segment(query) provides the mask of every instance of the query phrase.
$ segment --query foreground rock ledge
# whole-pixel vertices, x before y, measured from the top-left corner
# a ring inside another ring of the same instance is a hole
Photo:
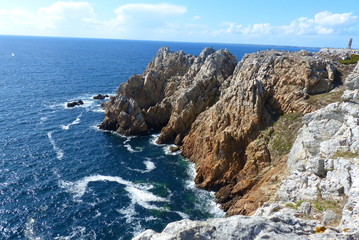
[[[298,240],[319,239],[323,240],[334,239],[338,240],[343,239],[358,239],[359,234],[354,232],[349,231],[344,232],[337,229],[326,229],[325,233],[316,234],[320,229],[315,221],[304,221],[289,215],[274,214],[273,216],[269,217],[251,216],[253,217],[239,216],[234,216],[226,218],[222,218],[210,219],[206,221],[199,221],[183,220],[168,224],[162,233],[156,233],[151,230],[147,230],[134,238],[132,240],[185,240],[206,239],[227,240],[248,239],[252,240],[267,239],[285,240],[283,239]]]

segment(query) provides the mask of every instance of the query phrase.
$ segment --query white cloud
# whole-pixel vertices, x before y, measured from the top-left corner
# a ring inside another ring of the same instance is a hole
[[[241,30],[242,34],[247,35],[257,35],[270,34],[272,31],[273,27],[268,23],[260,23],[262,24],[257,24],[249,25]]]
[[[226,28],[220,30],[214,31],[215,36],[216,35],[224,33],[231,34],[238,34],[244,36],[276,35],[280,36],[287,35],[326,35],[330,34],[347,32],[354,31],[349,26],[353,24],[357,21],[358,17],[353,15],[352,13],[332,13],[328,11],[324,11],[316,14],[313,18],[303,17],[293,20],[290,24],[286,25],[272,25],[269,23],[264,23],[250,24],[246,26],[240,25],[242,24],[228,23],[221,24],[226,26]]]
[[[199,16],[194,16],[192,19],[192,21],[196,21],[201,19],[201,17]]]
[[[112,27],[116,29],[126,31],[130,31],[135,28],[138,29],[152,29],[156,28],[160,26],[164,26],[166,21],[175,17],[180,16],[186,13],[187,11],[186,7],[175,5],[163,3],[161,4],[129,4],[123,5],[116,9],[115,10],[116,18],[109,22]]]
[[[94,24],[96,16],[93,8],[91,4],[87,2],[65,2],[59,1],[46,8],[41,8],[35,13],[25,10],[21,10],[17,9],[13,10],[0,9],[0,34],[16,34],[45,35],[76,36],[80,33],[79,29],[86,29],[90,27],[89,23]]]
[[[331,26],[344,25],[348,24],[353,23],[357,20],[358,17],[357,16],[353,16],[352,13],[344,13],[340,14],[338,13],[334,14],[328,11],[322,11],[324,12],[317,13],[314,18],[315,23],[322,26]]]

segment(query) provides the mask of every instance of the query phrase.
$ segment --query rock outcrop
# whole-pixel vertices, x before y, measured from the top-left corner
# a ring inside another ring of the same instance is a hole
[[[178,239],[313,239],[359,239],[359,91],[358,87],[359,81],[359,63],[349,76],[345,84],[345,90],[339,102],[333,103],[322,109],[306,114],[303,118],[303,125],[290,151],[287,163],[288,167],[288,175],[275,195],[279,197],[274,200],[265,204],[255,212],[254,216],[247,217],[243,216],[234,216],[226,218],[212,219],[205,221],[196,221],[184,220],[171,223],[160,233],[148,230],[137,236],[135,240]],[[258,147],[249,145],[246,149],[253,148],[258,156],[267,156],[259,143]],[[264,159],[269,157],[258,157]]]
[[[67,103],[67,107],[70,108],[77,106],[83,105],[85,103],[81,100],[77,100],[79,101],[71,102]]]
[[[332,203],[332,208],[337,209],[341,216],[341,225],[350,228],[358,228],[359,224],[359,90],[358,86],[359,82],[359,63],[347,80],[345,84],[347,89],[342,96],[342,101],[331,104],[324,108],[310,114],[305,115],[303,119],[303,126],[300,130],[288,158],[289,177],[284,181],[278,193],[279,198],[283,201],[296,201],[303,200],[318,204],[321,203]],[[325,215],[319,217],[325,220]]]
[[[216,51],[211,48],[204,49],[201,54],[197,57],[187,54],[182,51],[178,52],[172,52],[166,47],[160,49],[156,57],[147,67],[145,71],[142,75],[136,75],[132,77],[125,83],[120,86],[116,98],[134,99],[135,104],[141,111],[141,115],[147,127],[142,127],[142,124],[137,125],[139,128],[135,130],[135,126],[132,127],[133,131],[127,131],[119,125],[120,118],[116,117],[123,111],[114,106],[121,99],[113,99],[105,105],[106,113],[106,118],[100,126],[100,128],[113,130],[125,135],[132,134],[132,132],[143,133],[147,132],[148,128],[158,129],[162,129],[158,142],[165,143],[175,142],[180,145],[182,139],[188,132],[192,123],[199,114],[216,102],[220,93],[219,88],[222,82],[231,75],[237,63],[236,57],[226,50],[222,50]]]
[[[142,75],[135,75],[119,87],[117,95],[105,104],[106,116],[99,128],[112,130],[124,135],[145,134],[151,129],[161,130],[158,143],[174,143],[182,146],[184,156],[196,163],[197,174],[196,181],[197,185],[205,189],[217,191],[217,199],[228,214],[251,214],[272,196],[272,192],[276,190],[285,170],[286,154],[276,154],[272,143],[261,136],[261,132],[270,127],[278,120],[279,116],[297,112],[306,113],[316,110],[317,105],[307,99],[316,94],[328,92],[333,88],[336,77],[336,70],[332,62],[306,51],[295,52],[265,51],[246,55],[238,64],[236,58],[226,50],[204,49],[198,57],[181,52],[172,52],[165,47],[160,49],[156,57],[147,67]],[[294,133],[300,126],[289,126]],[[278,129],[273,129],[272,134],[279,134]]]
[[[108,97],[109,97],[109,95],[105,95],[99,94],[95,96],[93,96],[93,99],[100,100],[102,100]]]
[[[326,92],[332,89],[335,75],[335,68],[330,62],[316,57],[311,53],[303,51],[294,53],[271,51],[265,51],[245,56],[237,66],[232,76],[223,83],[221,97],[212,107],[200,114],[192,125],[191,130],[184,140],[183,149],[184,156],[195,162],[197,170],[196,182],[201,188],[217,191],[217,197],[224,208],[230,214],[249,214],[255,210],[268,199],[255,200],[247,199],[244,203],[242,199],[265,175],[277,161],[271,158],[271,154],[265,142],[255,142],[260,132],[273,124],[280,115],[296,112],[308,113],[315,110],[316,106],[305,100],[310,95]],[[240,204],[235,203],[240,200]]]

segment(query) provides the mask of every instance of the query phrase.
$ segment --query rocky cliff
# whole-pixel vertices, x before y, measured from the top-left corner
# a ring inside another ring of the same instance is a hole
[[[117,95],[111,98],[105,106],[106,116],[99,128],[116,131],[124,135],[145,134],[151,129],[160,130],[159,142],[181,145],[184,156],[196,163],[197,173],[196,182],[199,187],[216,191],[218,200],[229,215],[238,214],[251,214],[273,195],[284,175],[287,155],[299,127],[302,114],[314,111],[320,104],[312,99],[316,94],[325,93],[333,89],[335,83],[340,82],[338,71],[331,61],[306,51],[294,52],[266,51],[245,55],[240,62],[227,50],[204,49],[198,57],[181,52],[172,52],[166,47],[159,50],[158,54],[141,75],[135,75],[119,87]]]
[[[203,222],[186,220],[172,223],[165,228],[162,233],[156,233],[151,230],[146,231],[135,238],[139,240],[172,239],[359,239],[359,81],[359,63],[346,80],[343,94],[338,101],[304,116],[302,120],[302,126],[290,151],[288,159],[285,163],[287,170],[282,166],[280,171],[273,171],[278,174],[286,173],[278,190],[273,193],[277,197],[261,206],[252,217],[237,216],[221,219],[211,219]],[[248,146],[246,151],[253,148],[255,159],[268,159],[267,153],[259,142],[271,132],[276,131],[274,123],[273,130],[266,129],[252,142]],[[253,164],[258,169],[258,161],[252,159],[244,165]],[[274,152],[270,143],[264,141],[269,153]],[[278,166],[271,166],[269,173]],[[186,144],[187,138],[191,136],[191,131],[184,141]],[[257,188],[253,186],[249,193]],[[257,183],[260,189],[264,186]],[[254,142],[256,146],[250,147]],[[199,117],[205,115],[205,111]],[[273,178],[270,182],[277,180]],[[324,99],[328,96],[322,96]]]

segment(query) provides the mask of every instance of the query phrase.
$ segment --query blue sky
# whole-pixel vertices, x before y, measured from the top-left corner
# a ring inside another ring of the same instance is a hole
[[[0,35],[24,35],[47,36],[106,38],[195,42],[207,42],[284,45],[323,47],[346,47],[349,38],[353,38],[353,48],[359,48],[359,7],[358,0],[347,0],[341,3],[337,0],[303,0],[299,1],[283,0],[223,0],[219,1],[189,0],[176,1],[138,0],[82,0],[63,1],[43,0],[0,0]]]

